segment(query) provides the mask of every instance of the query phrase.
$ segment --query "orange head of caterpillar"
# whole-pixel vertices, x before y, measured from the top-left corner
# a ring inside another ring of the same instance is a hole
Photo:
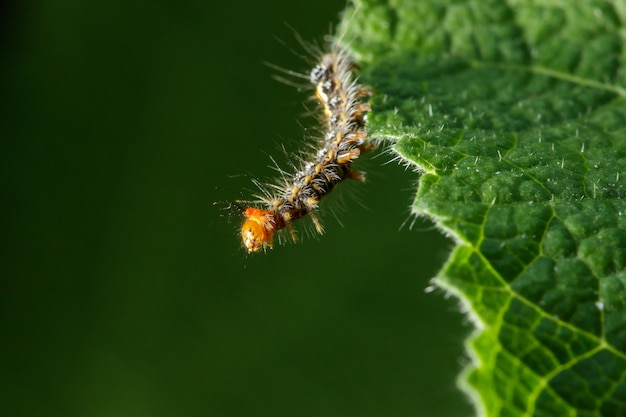
[[[245,209],[243,214],[246,219],[243,224],[241,229],[242,241],[248,253],[256,252],[265,247],[273,248],[273,237],[274,231],[278,228],[275,213],[274,215],[271,211],[250,207]]]

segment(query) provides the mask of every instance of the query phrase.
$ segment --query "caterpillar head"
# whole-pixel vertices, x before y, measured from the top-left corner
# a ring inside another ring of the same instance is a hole
[[[245,209],[244,214],[245,220],[241,228],[241,235],[244,246],[249,253],[256,252],[265,247],[273,248],[273,235],[276,228],[276,224],[275,215],[269,211],[250,207]]]

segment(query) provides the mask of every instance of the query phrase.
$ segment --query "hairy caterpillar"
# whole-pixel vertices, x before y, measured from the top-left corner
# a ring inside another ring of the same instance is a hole
[[[366,121],[367,113],[371,110],[370,105],[362,100],[371,93],[359,84],[354,73],[356,66],[350,58],[347,50],[336,40],[330,42],[327,53],[316,53],[319,58],[318,62],[306,77],[314,88],[316,97],[321,107],[321,114],[318,118],[323,125],[320,129],[321,136],[318,140],[318,146],[309,159],[300,161],[299,168],[293,173],[285,176],[284,184],[270,186],[274,192],[269,192],[267,187],[257,184],[263,193],[254,206],[243,209],[244,222],[241,228],[241,235],[244,246],[249,253],[272,247],[274,234],[277,230],[287,229],[295,242],[296,234],[291,223],[307,215],[313,220],[316,231],[323,234],[323,228],[315,213],[322,198],[327,194],[340,182],[348,178],[364,181],[364,174],[354,170],[351,163],[363,153],[373,148],[373,144],[367,140]],[[311,53],[314,47],[304,44]]]

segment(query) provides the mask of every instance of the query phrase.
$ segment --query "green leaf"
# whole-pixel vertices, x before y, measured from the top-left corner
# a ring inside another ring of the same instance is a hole
[[[361,80],[375,91],[368,126],[372,138],[393,140],[393,150],[408,165],[421,172],[413,213],[429,217],[458,244],[435,282],[458,296],[478,327],[467,343],[473,361],[461,376],[461,386],[475,398],[477,408],[489,416],[626,416],[626,175],[626,51],[626,4],[623,0],[549,1],[516,0],[380,1],[360,1],[344,17],[341,32],[362,68]]]

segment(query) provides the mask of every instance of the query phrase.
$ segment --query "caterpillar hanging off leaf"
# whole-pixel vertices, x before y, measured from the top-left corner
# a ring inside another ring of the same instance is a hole
[[[323,234],[323,228],[315,213],[323,197],[332,191],[336,185],[346,179],[365,180],[364,174],[353,169],[352,164],[363,153],[374,148],[374,144],[368,141],[366,126],[367,113],[371,110],[370,105],[363,100],[370,95],[369,90],[360,85],[354,72],[356,68],[347,51],[337,39],[329,42],[328,53],[319,53],[310,45],[302,43],[308,50],[319,57],[318,62],[306,77],[314,88],[316,98],[320,106],[321,114],[318,118],[323,126],[319,128],[320,134],[316,150],[311,153],[309,158],[304,158],[298,163],[295,172],[288,174],[280,170],[284,177],[282,183],[265,186],[256,183],[262,192],[253,206],[243,208],[242,213],[245,219],[241,228],[241,236],[244,247],[250,253],[273,247],[274,232],[283,229],[288,230],[294,242],[297,238],[296,233],[292,226],[293,222],[306,216],[311,218],[317,232]]]

